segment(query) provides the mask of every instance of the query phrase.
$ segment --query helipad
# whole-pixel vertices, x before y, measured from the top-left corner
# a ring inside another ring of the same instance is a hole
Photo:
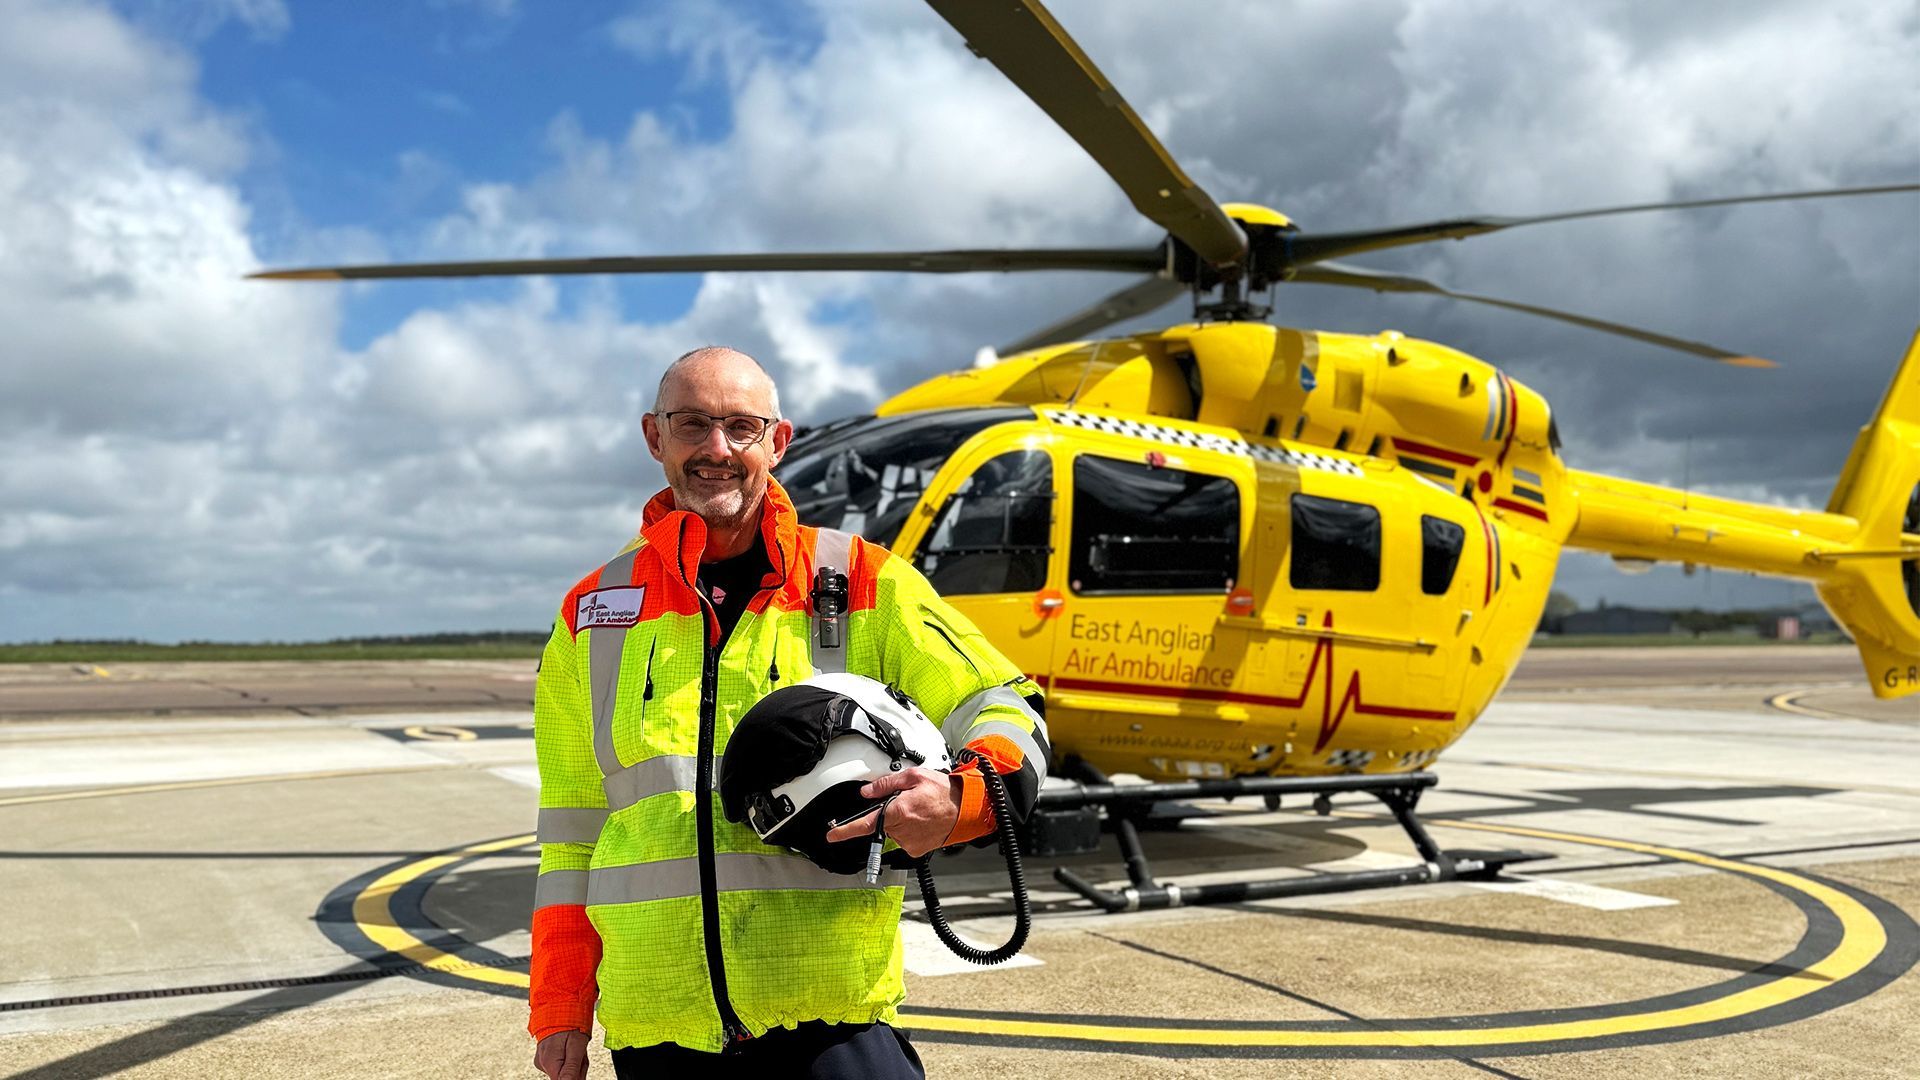
[[[1502,886],[1460,884],[1131,916],[1092,914],[1049,892],[1028,951],[1040,964],[1015,969],[909,976],[908,1025],[935,1076],[1266,1076],[1279,1066],[1302,1075],[1899,1075],[1911,1059],[1920,875],[1920,785],[1907,777],[1920,732],[1911,722],[1844,718],[1845,698],[1808,695],[1826,715],[1777,708],[1774,698],[1828,685],[1821,653],[1770,653],[1764,678],[1672,691],[1685,708],[1659,708],[1647,687],[1611,688],[1607,654],[1554,655],[1551,686],[1526,676],[1439,767],[1443,784],[1423,804],[1431,829],[1449,846],[1529,846],[1557,856]],[[0,872],[20,944],[0,957],[0,1062],[31,1075],[511,1075],[526,1071],[532,1044],[523,1032],[527,902],[534,865],[530,744],[514,710],[329,714],[310,671],[301,685],[303,712],[19,719],[0,725],[0,819],[7,837]],[[1379,866],[1413,859],[1397,832],[1357,799],[1326,818],[1241,804],[1148,839],[1160,876],[1195,881],[1312,866]],[[968,857],[941,866],[942,891],[980,939],[1000,932],[992,857]],[[1100,878],[1121,876],[1112,851],[1075,863]]]

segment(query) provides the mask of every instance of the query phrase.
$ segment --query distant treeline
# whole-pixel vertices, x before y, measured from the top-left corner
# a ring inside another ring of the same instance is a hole
[[[1843,640],[1842,632],[1825,610],[1814,604],[1770,608],[1725,610],[1642,608],[1601,603],[1596,608],[1582,609],[1566,594],[1556,591],[1548,597],[1538,629],[1546,634],[1580,638],[1598,635],[1668,635],[1703,639],[1713,637],[1743,637],[1776,640]]]
[[[35,647],[58,646],[86,647],[101,646],[107,647],[134,646],[165,648],[249,646],[256,647],[389,646],[426,645],[468,645],[483,644],[544,645],[549,635],[547,631],[495,631],[447,632],[400,635],[348,637],[308,642],[225,642],[195,639],[172,644],[155,643],[139,639],[56,638],[49,641],[1,647]]]
[[[99,665],[114,662],[163,661],[372,660],[455,659],[513,659],[538,657],[549,635],[539,631],[481,631],[339,638],[316,642],[265,642],[249,643],[198,641],[162,644],[130,639],[65,639],[23,644],[0,644],[0,663],[63,663]]]

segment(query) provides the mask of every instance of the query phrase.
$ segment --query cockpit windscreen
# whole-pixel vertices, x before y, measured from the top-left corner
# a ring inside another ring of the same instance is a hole
[[[991,426],[1013,420],[1032,419],[1033,411],[1023,408],[972,408],[840,421],[798,438],[774,474],[793,500],[800,520],[807,525],[840,529],[891,548],[909,515],[942,465],[969,437]]]

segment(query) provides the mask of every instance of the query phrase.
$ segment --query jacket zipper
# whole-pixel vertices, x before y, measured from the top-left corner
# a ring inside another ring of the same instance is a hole
[[[706,632],[704,641],[696,781],[697,833],[704,944],[712,994],[722,1025],[722,1053],[730,1052],[753,1037],[732,1007],[728,993],[721,942],[712,800],[713,784],[712,761],[716,739],[717,690],[719,647],[711,643],[711,631]],[[717,626],[717,618],[709,601],[686,577],[683,561],[681,565],[683,581],[698,598],[711,626]],[[683,522],[679,548],[684,552],[686,527]]]
[[[649,705],[654,693],[654,687],[651,678],[651,670],[654,663],[658,640],[657,636],[650,644],[649,652],[642,698],[642,709],[640,715],[640,732],[644,739],[646,729],[645,720]]]

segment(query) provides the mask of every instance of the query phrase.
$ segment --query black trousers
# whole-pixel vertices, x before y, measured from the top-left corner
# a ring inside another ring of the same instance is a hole
[[[803,1080],[924,1080],[925,1074],[918,1055],[904,1034],[886,1024],[832,1024],[810,1020],[793,1029],[775,1028],[731,1053],[719,1054],[694,1050],[672,1044],[620,1049],[610,1052],[618,1080],[655,1080],[690,1076],[699,1080]]]

